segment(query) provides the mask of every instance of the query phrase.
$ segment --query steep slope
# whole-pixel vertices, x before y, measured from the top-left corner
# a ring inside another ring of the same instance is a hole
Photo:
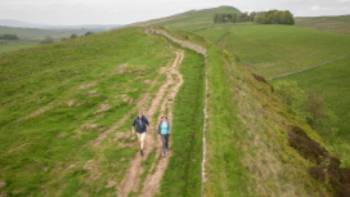
[[[235,45],[230,42],[230,36],[236,36],[228,28],[237,29],[237,25],[208,25],[204,23],[200,24],[195,22],[181,25],[180,26],[176,19],[167,21],[162,24],[166,28],[186,40],[199,41],[204,46],[208,47],[209,114],[207,142],[208,154],[206,167],[207,177],[204,187],[204,196],[232,196],[244,194],[250,196],[318,196],[347,195],[348,171],[339,167],[340,161],[332,157],[333,153],[329,152],[332,148],[324,142],[317,132],[308,125],[301,118],[290,112],[263,77],[253,74],[244,66],[237,62],[239,55],[247,55],[249,52],[239,54],[235,53]],[[290,30],[281,26],[260,26],[264,29],[271,28],[281,32]],[[243,24],[240,30],[244,31],[252,26]],[[251,47],[255,41],[247,42],[246,47]],[[325,41],[337,39],[334,37],[325,37]],[[250,36],[254,39],[259,39],[259,36]],[[269,36],[267,31],[261,36]],[[255,48],[249,53],[254,54]],[[239,45],[236,47],[243,47],[246,45]],[[259,29],[258,25],[252,28]],[[347,52],[343,51],[344,56]]]
[[[242,24],[240,25],[219,25],[197,31],[198,34],[216,43],[221,47],[225,48],[236,55],[242,64],[249,66],[253,71],[276,83],[283,80],[296,81],[305,92],[306,95],[313,94],[319,95],[324,101],[325,108],[329,108],[332,119],[322,120],[330,128],[324,128],[320,133],[324,138],[324,140],[329,141],[336,154],[340,156],[345,165],[349,166],[350,147],[347,145],[350,139],[348,134],[349,126],[347,122],[349,115],[348,109],[350,98],[347,92],[349,92],[348,77],[350,70],[348,66],[350,62],[350,37],[347,35],[325,32],[297,27],[290,27],[274,25],[262,26],[264,25],[252,25]]]

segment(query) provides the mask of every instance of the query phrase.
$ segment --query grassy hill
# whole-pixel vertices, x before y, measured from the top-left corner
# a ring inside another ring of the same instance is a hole
[[[346,144],[350,140],[348,136],[349,127],[346,123],[349,116],[348,109],[350,97],[345,93],[349,91],[347,77],[350,73],[347,65],[350,63],[350,37],[346,35],[307,29],[296,26],[294,27],[277,25],[229,24],[219,25],[204,26],[196,30],[183,28],[180,28],[181,31],[187,31],[195,33],[206,38],[236,55],[242,64],[249,66],[255,72],[271,80],[279,80],[290,79],[296,81],[306,90],[310,92],[316,92],[324,97],[326,104],[335,114],[338,120],[334,126],[340,131],[336,134],[330,131],[323,132],[325,140],[329,140],[336,150],[337,154],[341,155],[346,165],[350,165],[348,154],[350,150]],[[164,24],[171,29],[172,24]],[[342,17],[346,22],[346,17]]]
[[[335,134],[330,131],[323,132],[330,134],[324,136],[326,140],[330,140],[337,151],[337,154],[342,155],[346,165],[350,165],[348,155],[350,149],[346,145],[349,139],[347,132],[350,128],[346,123],[349,116],[348,109],[350,97],[345,93],[349,91],[347,77],[350,73],[347,65],[350,63],[350,37],[346,35],[341,35],[334,33],[328,33],[296,27],[280,26],[242,25],[237,25],[230,27],[224,26],[212,27],[205,31],[201,31],[200,34],[207,37],[238,56],[243,65],[247,65],[253,70],[269,79],[280,80],[287,78],[296,81],[306,90],[310,92],[315,92],[323,96],[327,105],[335,114],[338,120],[333,126],[339,129],[339,133]]]
[[[191,39],[191,35],[195,35],[197,41],[203,39],[214,45],[226,50],[228,54],[238,61],[239,65],[247,66],[253,71],[276,83],[286,79],[297,81],[306,93],[314,92],[324,98],[326,107],[336,114],[338,121],[337,123],[332,122],[332,127],[338,128],[339,132],[332,130],[323,131],[319,128],[317,133],[314,131],[308,134],[314,136],[320,135],[319,139],[327,143],[328,149],[341,158],[344,166],[349,166],[349,149],[348,145],[349,140],[347,132],[349,127],[346,123],[349,116],[348,109],[350,99],[347,95],[349,83],[346,76],[350,75],[348,67],[350,55],[349,53],[350,37],[342,34],[323,32],[296,26],[241,24],[214,24],[210,22],[194,22],[188,23],[174,19],[161,24],[169,30],[183,34],[186,39]],[[286,123],[276,123],[278,116],[272,115],[275,108],[268,110],[264,107],[263,111],[269,111],[270,115],[264,115],[265,119],[260,119],[262,125],[253,128],[248,124],[249,117],[255,119],[250,124],[260,125],[259,118],[254,117],[259,111],[253,112],[252,107],[253,103],[264,106],[265,96],[271,99],[259,85],[247,86],[248,90],[244,91],[246,105],[251,105],[247,115],[248,120],[243,121],[243,128],[236,129],[241,131],[245,128],[253,131],[255,137],[258,128],[269,137],[261,137],[269,140],[257,143],[256,148],[261,149],[266,146],[270,147],[264,152],[269,152],[270,156],[275,155],[276,161],[285,160],[276,155],[289,155],[285,148],[271,148],[268,144],[275,141],[271,140],[272,136],[278,136],[277,132],[284,129],[278,127]],[[235,163],[244,166],[237,172],[232,171],[232,177],[228,178],[229,168],[225,167],[225,163],[219,164],[219,161],[212,161],[209,165],[213,165],[213,174],[225,173],[211,181],[214,197],[220,195],[227,190],[232,192],[236,190],[228,187],[217,190],[220,186],[225,185],[225,181],[238,182],[248,180],[248,186],[252,171],[244,172],[243,168],[247,166],[244,156]],[[281,178],[280,183],[295,185],[299,178],[293,179],[293,174],[302,169],[302,164],[289,164],[283,163],[278,169],[291,165],[289,170],[296,170],[287,175],[282,172],[278,173]],[[248,187],[244,190],[237,190],[238,193],[252,191],[265,192],[269,186],[264,184],[253,178],[256,188],[252,189]],[[243,143],[238,142],[237,153],[231,152],[235,149],[228,151],[226,156],[232,154],[248,155],[252,154],[249,146],[246,151],[242,152]],[[268,195],[276,194],[283,195],[277,188],[281,187],[277,180],[263,180],[270,183],[275,190]],[[310,184],[310,188],[315,187],[313,180],[306,179],[304,185]],[[239,79],[246,80],[247,76],[242,77],[233,71],[232,75]],[[238,132],[235,139],[244,137],[243,133]],[[276,139],[278,147],[283,144],[282,139]],[[251,92],[254,96],[250,99],[247,98],[247,92]],[[209,142],[214,144],[220,139],[216,138]],[[305,194],[311,191],[305,190],[300,192]],[[298,116],[294,117],[299,120],[305,118]],[[261,89],[254,93],[256,86]],[[234,162],[231,158],[225,162]],[[237,164],[233,169],[240,169]],[[259,165],[254,159],[255,167]],[[216,156],[211,160],[219,160]],[[244,113],[238,110],[238,115]],[[286,150],[278,153],[276,150]],[[212,17],[216,10],[212,10]],[[230,109],[237,109],[237,107],[230,107]],[[290,115],[289,122],[294,115]],[[275,130],[269,134],[268,130]],[[271,104],[272,100],[266,102]],[[239,173],[246,174],[238,176]],[[240,69],[235,67],[235,71]],[[218,88],[217,83],[214,88]],[[262,164],[262,169],[266,166]],[[337,27],[343,27],[338,24]],[[226,78],[222,76],[218,78]],[[255,77],[260,80],[260,77]]]
[[[205,27],[209,26],[214,23],[213,22],[213,17],[214,17],[216,13],[224,14],[231,13],[235,13],[240,12],[237,8],[229,6],[220,6],[222,7],[199,10],[192,10],[187,12],[172,16],[145,22],[138,23],[137,25],[166,25],[167,28],[182,29],[182,28],[189,29],[193,29],[199,27],[205,26]]]
[[[96,149],[92,145],[94,140],[129,111],[136,113],[134,103],[146,93],[153,93],[164,79],[158,79],[153,86],[146,85],[158,75],[159,69],[167,63],[173,55],[170,45],[163,40],[151,36],[145,35],[141,29],[132,28],[114,32],[110,32],[101,34],[15,52],[3,55],[0,61],[1,72],[0,76],[1,80],[0,143],[0,181],[6,183],[6,187],[0,189],[10,195],[31,195],[40,196],[47,195],[51,196],[61,195],[66,196],[92,194],[97,195],[114,194],[115,188],[105,186],[109,180],[113,178],[117,182],[125,172],[128,162],[133,156],[135,146],[129,146],[135,141],[130,141],[128,134],[130,122],[125,122],[119,131]],[[94,168],[98,164],[98,171]]]
[[[296,18],[296,21],[297,25],[304,27],[308,27],[324,31],[336,32],[341,33],[346,33],[346,34],[350,33],[350,15],[345,15],[341,16],[335,16],[315,17],[300,17]]]

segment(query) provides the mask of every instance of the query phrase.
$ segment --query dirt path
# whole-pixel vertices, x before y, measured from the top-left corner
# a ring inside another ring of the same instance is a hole
[[[140,180],[143,170],[142,165],[142,161],[147,159],[150,153],[157,148],[156,152],[157,162],[150,171],[151,174],[146,175],[145,184],[142,188],[140,196],[153,196],[158,191],[160,182],[169,160],[169,156],[163,159],[159,159],[160,151],[160,142],[155,127],[157,123],[151,123],[145,143],[145,153],[143,159],[138,153],[131,163],[128,172],[117,188],[118,192],[118,197],[126,197],[132,192],[137,192],[141,186]],[[172,105],[177,93],[183,82],[182,76],[177,67],[181,64],[185,53],[181,52],[176,52],[176,57],[170,68],[165,71],[166,77],[166,82],[162,85],[153,99],[150,108],[146,111],[146,115],[153,121],[158,111],[160,115],[167,114],[171,122],[172,120]]]
[[[125,122],[130,120],[135,112],[135,110],[130,110],[129,112],[124,115],[121,119],[114,124],[108,129],[99,135],[95,141],[93,142],[93,146],[95,147],[99,145],[105,139],[106,139],[109,134],[113,132],[117,129],[121,127]],[[151,97],[150,93],[146,93],[136,104],[136,109],[140,109],[145,106],[150,101]],[[165,70],[161,70],[160,74],[158,77],[153,80],[150,84],[150,89],[152,89],[155,87],[156,83],[156,81],[160,79],[160,76],[161,75],[164,74]]]
[[[207,178],[206,174],[207,152],[207,133],[209,116],[208,111],[208,105],[209,89],[208,85],[207,68],[205,68],[205,90],[204,105],[203,112],[204,116],[202,136],[202,152],[201,173],[201,196],[205,196],[205,183]],[[153,29],[151,28],[146,30],[146,32],[160,35],[181,46],[185,48],[187,48],[200,54],[205,58],[205,66],[207,66],[207,49],[204,47],[200,45],[194,43],[190,41],[180,39],[173,36],[167,32],[163,30],[159,29]]]

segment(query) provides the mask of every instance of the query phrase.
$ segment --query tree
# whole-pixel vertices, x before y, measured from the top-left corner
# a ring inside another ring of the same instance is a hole
[[[238,13],[224,13],[220,14],[215,14],[214,17],[214,22],[217,23],[231,23],[244,22],[249,21],[249,14],[247,13],[240,14]]]
[[[254,18],[254,22],[261,24],[279,24],[294,25],[295,23],[293,14],[289,11],[269,10],[271,11],[264,12],[260,12],[255,14]]]
[[[250,18],[249,13],[245,12],[241,14],[240,14],[239,18],[239,22],[246,22],[250,21]]]
[[[249,21],[254,21],[254,19],[257,13],[255,12],[251,12],[249,15]]]
[[[11,41],[15,40],[19,40],[19,37],[17,35],[13,34],[3,34],[5,35],[0,35],[0,40],[13,40]]]

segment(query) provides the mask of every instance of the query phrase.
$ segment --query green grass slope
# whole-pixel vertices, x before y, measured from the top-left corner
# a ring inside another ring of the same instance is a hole
[[[243,65],[247,65],[255,72],[260,74],[269,79],[275,79],[275,81],[286,79],[296,80],[305,90],[312,92],[316,92],[324,97],[326,104],[334,112],[338,120],[335,126],[340,131],[335,133],[330,131],[324,132],[329,134],[324,136],[326,140],[331,142],[338,155],[341,155],[343,160],[348,167],[349,163],[349,148],[346,143],[350,140],[348,136],[349,125],[347,123],[349,116],[348,107],[350,98],[347,93],[349,83],[347,79],[350,72],[349,68],[350,60],[350,37],[347,35],[342,35],[335,33],[322,32],[315,30],[296,27],[273,25],[256,25],[248,24],[228,25],[216,25],[193,31],[190,27],[189,30],[208,39],[235,54]],[[186,31],[185,27],[180,30]]]
[[[350,144],[349,146],[350,137],[348,120],[350,119],[350,114],[349,110],[350,102],[350,80],[349,76],[350,72],[350,57],[347,59],[328,64],[312,70],[300,73],[283,78],[283,80],[290,80],[297,81],[300,87],[301,87],[307,91],[315,92],[319,95],[324,98],[326,103],[336,116],[336,124],[337,130],[333,131],[329,130],[322,132],[323,137],[333,145],[336,152],[343,160],[346,166],[350,166]]]
[[[0,41],[0,54],[7,52],[10,52],[15,51],[19,49],[23,49],[31,47],[36,46],[39,44],[37,41],[20,40],[18,41]]]
[[[208,136],[209,152],[207,192],[208,196],[229,196],[242,194],[264,196],[296,195],[300,196],[321,195],[331,195],[332,190],[310,176],[307,171],[316,163],[309,158],[300,155],[295,149],[291,148],[291,133],[294,126],[302,128],[313,141],[319,143],[334,154],[340,150],[344,151],[341,159],[347,163],[348,158],[345,143],[341,144],[335,148],[337,140],[345,136],[341,134],[321,138],[318,133],[297,116],[292,114],[268,87],[259,81],[263,81],[259,76],[254,79],[244,67],[248,65],[250,69],[270,79],[277,79],[313,71],[328,65],[329,70],[323,73],[325,81],[318,85],[308,84],[305,76],[303,87],[308,88],[318,87],[326,92],[324,96],[333,95],[326,99],[338,104],[333,104],[332,109],[343,116],[341,122],[346,122],[346,111],[348,98],[345,93],[343,98],[337,98],[335,92],[340,92],[346,89],[348,83],[345,78],[349,59],[349,36],[324,32],[295,26],[238,24],[215,24],[202,22],[180,23],[176,18],[162,23],[168,30],[182,34],[184,38],[191,39],[191,33],[227,51],[209,55],[207,60],[213,59],[208,68],[212,71],[210,81],[212,85],[210,97],[212,101],[210,114],[211,118],[209,124],[211,128]],[[224,58],[220,63],[220,56],[232,56],[230,61]],[[243,67],[238,65],[232,59],[236,59]],[[233,98],[234,104],[230,104],[229,98]],[[332,67],[333,75],[329,72]],[[226,139],[235,140],[226,142]],[[220,99],[224,94],[228,95]],[[330,145],[323,142],[331,142]],[[227,118],[228,122],[224,123]]]
[[[237,8],[229,6],[219,6],[221,7],[199,10],[194,10],[190,11],[180,14],[169,17],[164,18],[146,22],[137,24],[140,25],[160,25],[164,26],[169,29],[177,29],[177,30],[185,28],[185,29],[189,29],[189,28],[193,29],[204,26],[212,25],[213,23],[213,19],[216,13],[238,13],[240,12]]]
[[[135,153],[137,145],[129,136],[130,122],[125,122],[120,129],[111,135],[100,146],[92,146],[96,137],[109,128],[129,111],[136,113],[135,104],[146,93],[152,94],[164,79],[157,77],[159,69],[168,63],[173,57],[172,48],[166,40],[153,36],[145,34],[142,29],[130,28],[58,43],[10,53],[2,56],[0,60],[0,100],[1,104],[0,115],[0,169],[1,195],[18,196],[72,196],[91,195],[98,196],[115,195],[115,186],[122,177]],[[150,80],[155,82],[150,87]]]
[[[346,34],[350,33],[350,15],[345,15],[341,16],[335,16],[315,17],[297,17],[296,20],[296,24],[303,27],[307,27],[316,29],[324,31],[336,32],[341,33],[346,33]]]
[[[253,70],[269,79],[275,79],[275,81],[286,79],[291,79],[297,81],[306,90],[310,92],[315,92],[325,98],[326,104],[334,112],[338,120],[335,126],[340,131],[333,134],[330,130],[325,132],[330,134],[325,136],[325,140],[329,140],[336,150],[337,154],[342,155],[343,160],[348,167],[349,163],[349,147],[346,145],[350,139],[348,133],[350,126],[346,123],[349,117],[348,107],[350,98],[347,93],[349,82],[347,79],[350,72],[349,66],[350,62],[350,37],[346,35],[341,35],[334,33],[328,33],[296,27],[276,26],[248,25],[238,25],[234,26],[218,26],[201,32],[199,34],[208,38],[237,55],[242,64],[249,65]]]

